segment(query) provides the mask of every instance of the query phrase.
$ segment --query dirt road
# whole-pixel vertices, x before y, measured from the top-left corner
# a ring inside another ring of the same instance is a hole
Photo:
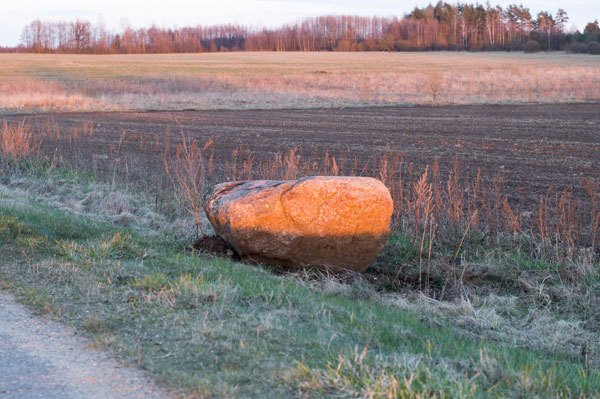
[[[74,331],[56,323],[33,315],[10,296],[0,292],[0,398],[7,399],[111,399],[140,398],[149,399],[170,398],[165,392],[158,388],[139,370],[121,365],[101,351],[89,348],[90,342],[76,335]]]

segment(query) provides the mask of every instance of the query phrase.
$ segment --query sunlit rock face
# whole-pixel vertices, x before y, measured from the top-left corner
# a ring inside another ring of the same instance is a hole
[[[207,215],[218,235],[226,241],[243,258],[263,263],[276,264],[292,268],[299,268],[311,266],[350,270],[361,272],[367,269],[384,247],[389,231],[393,205],[389,190],[377,179],[361,177],[308,177],[299,180],[283,181],[273,181],[261,180],[223,183],[217,186],[204,206]]]

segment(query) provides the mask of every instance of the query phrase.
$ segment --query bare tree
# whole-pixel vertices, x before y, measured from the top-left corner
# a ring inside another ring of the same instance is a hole
[[[71,23],[70,26],[71,39],[72,41],[74,50],[78,53],[82,53],[84,50],[89,49],[91,36],[91,22],[78,19]]]
[[[229,24],[168,29],[156,26],[135,29],[125,20],[117,33],[108,33],[101,18],[95,25],[80,18],[73,22],[44,22],[37,20],[30,23],[23,30],[21,40],[23,47],[32,52],[148,53],[242,51],[364,51],[429,50],[478,50],[523,49],[528,40],[542,41],[550,49],[558,48],[564,35],[564,26],[569,19],[565,11],[560,9],[554,18],[547,11],[537,12],[535,20],[527,6],[513,4],[505,7],[475,4],[450,4],[440,1],[422,8],[415,7],[413,11],[404,17],[323,16],[307,18],[294,24],[287,24],[275,29],[255,29],[241,25]],[[586,32],[591,32],[598,27],[592,23],[586,27]]]

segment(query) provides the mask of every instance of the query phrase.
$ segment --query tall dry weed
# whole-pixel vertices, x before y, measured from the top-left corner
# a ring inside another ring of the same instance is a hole
[[[0,129],[0,153],[11,156],[15,158],[20,158],[31,155],[38,155],[40,149],[41,137],[34,134],[34,133],[30,126],[24,120],[20,122],[11,124],[4,120]]]
[[[524,203],[506,188],[503,176],[486,176],[480,169],[473,177],[463,171],[457,158],[444,173],[437,160],[422,169],[405,160],[406,154],[390,151],[362,160],[350,159],[342,153],[294,148],[282,153],[275,153],[269,158],[259,157],[249,149],[241,146],[235,148],[229,156],[215,157],[213,139],[203,144],[186,134],[181,127],[179,136],[172,137],[167,130],[162,141],[158,136],[125,133],[102,148],[89,145],[89,138],[94,135],[93,123],[61,131],[53,121],[34,129],[24,121],[12,124],[5,121],[0,126],[0,151],[5,156],[47,158],[51,163],[76,169],[90,170],[97,175],[140,185],[150,183],[155,187],[157,204],[167,207],[168,212],[178,212],[174,206],[164,204],[173,193],[194,220],[199,234],[204,196],[213,183],[244,179],[294,179],[310,175],[368,176],[380,179],[389,189],[394,203],[393,226],[395,230],[408,232],[420,263],[428,263],[436,249],[450,246],[467,251],[472,235],[489,243],[499,243],[502,236],[510,237],[511,245],[520,246],[529,241],[533,252],[563,256],[578,256],[582,250],[591,249],[592,253],[600,253],[600,199],[597,181],[584,178],[577,194],[572,187],[563,189],[551,187],[538,199]]]
[[[183,129],[181,129],[181,143],[177,146],[174,159],[170,160],[165,156],[164,161],[164,166],[167,174],[173,186],[175,195],[178,200],[183,203],[187,210],[194,218],[196,229],[196,235],[198,238],[200,232],[202,207],[206,184],[205,166],[204,162],[203,149],[197,140],[192,139],[184,133]]]

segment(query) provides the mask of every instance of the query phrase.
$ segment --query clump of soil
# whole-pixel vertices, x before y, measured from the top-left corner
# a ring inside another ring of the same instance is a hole
[[[217,236],[202,236],[193,243],[192,247],[194,250],[210,254],[217,256],[224,256],[238,259],[237,258],[232,248],[221,238]]]

